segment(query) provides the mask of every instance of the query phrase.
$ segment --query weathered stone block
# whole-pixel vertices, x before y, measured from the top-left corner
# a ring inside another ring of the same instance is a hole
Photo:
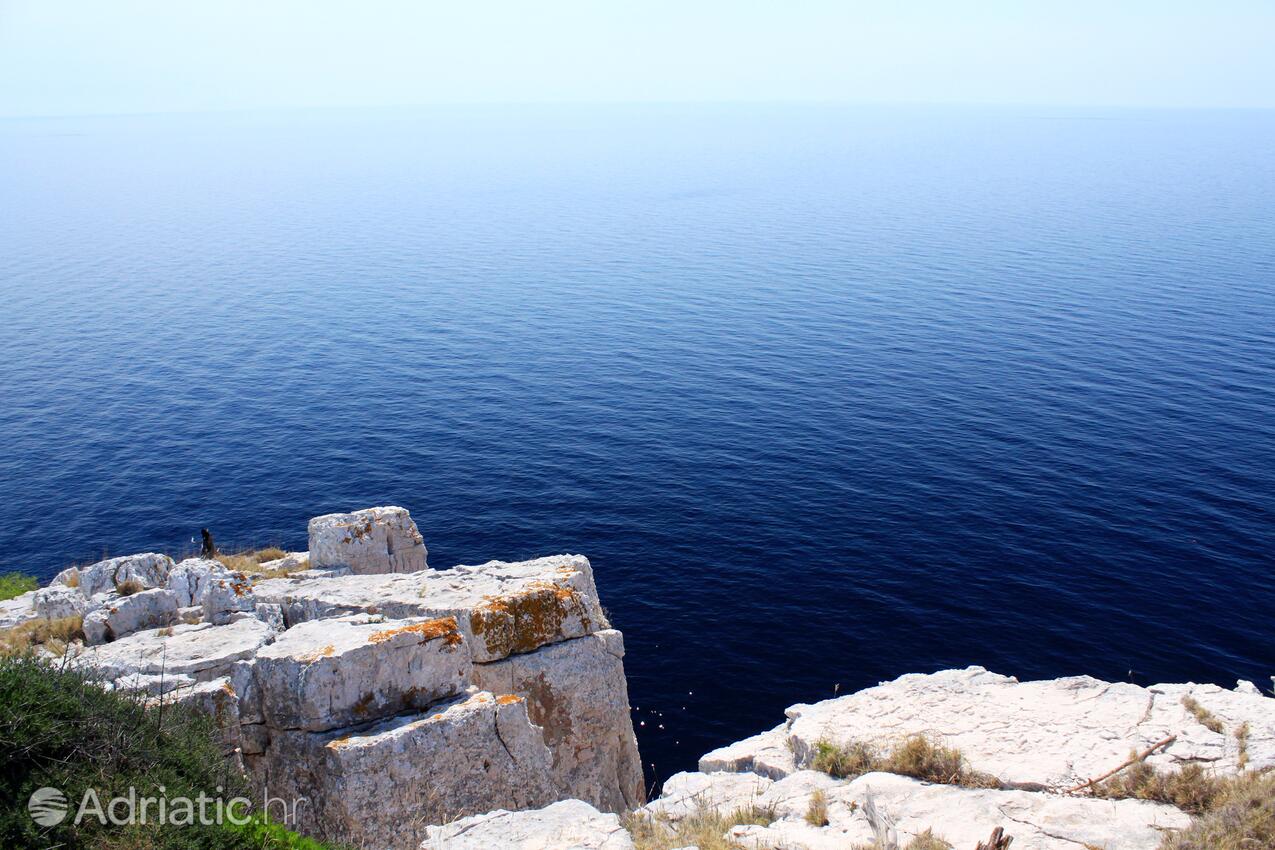
[[[103,605],[89,612],[84,618],[83,629],[87,644],[97,644],[112,641],[143,630],[163,627],[175,624],[179,620],[176,595],[167,589],[155,588],[126,596],[110,596]]]
[[[367,615],[303,623],[287,631],[258,653],[253,670],[266,723],[274,729],[320,731],[349,726],[425,707],[465,690],[472,664],[454,618],[388,621]]]
[[[336,843],[401,850],[415,850],[425,837],[425,826],[500,808],[522,809],[546,805],[557,797],[551,774],[551,757],[538,728],[531,724],[522,699],[482,692],[437,706],[423,714],[401,717],[347,731],[274,733],[264,755],[249,760],[257,783],[279,799],[308,798],[299,808],[298,830]]]
[[[310,564],[313,568],[348,567],[353,574],[409,573],[424,570],[427,566],[427,551],[422,538],[407,510],[392,506],[371,508],[350,513],[325,515],[309,520],[309,550]]]

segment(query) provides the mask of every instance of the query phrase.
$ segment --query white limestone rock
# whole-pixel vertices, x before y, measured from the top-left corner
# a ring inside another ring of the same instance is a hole
[[[113,591],[126,582],[136,582],[143,590],[166,587],[168,576],[174,565],[172,559],[164,555],[155,553],[147,553],[109,559],[81,568],[62,571],[53,583],[66,584],[73,574],[78,582],[78,588],[87,599],[100,593]]]
[[[635,850],[632,838],[622,826],[618,815],[601,813],[583,801],[572,799],[558,802],[541,809],[516,812],[501,810],[465,818],[443,826],[427,827],[427,837],[419,850]]]
[[[969,848],[986,839],[994,828],[1001,827],[1012,837],[1015,850],[1071,850],[1084,846],[1101,847],[1105,850],[1156,850],[1165,832],[1185,828],[1191,819],[1174,807],[1136,800],[1100,800],[1035,792],[974,789],[929,783],[886,773],[870,773],[849,782],[813,785],[808,772],[800,772],[770,786],[755,804],[773,808],[779,817],[768,826],[738,826],[727,834],[746,848],[792,850],[834,850],[873,843],[874,835],[863,810],[870,794],[876,808],[895,820],[900,846],[928,829],[958,848]],[[810,796],[817,787],[825,793],[829,825],[818,828],[805,821]],[[747,804],[745,799],[739,796],[717,805],[721,811]]]
[[[455,616],[475,662],[489,662],[610,627],[602,611],[588,558],[576,555],[560,555],[513,563],[494,561],[480,565],[405,574],[352,575],[330,578],[292,576],[258,582],[252,589],[256,601],[282,604],[288,624],[355,613],[379,613],[394,619]]]
[[[313,568],[348,567],[355,574],[412,573],[427,569],[427,551],[421,535],[406,508],[390,506],[371,508],[350,513],[331,514],[312,518],[309,523],[309,557]]]
[[[683,772],[671,776],[664,784],[661,796],[639,809],[643,813],[676,822],[705,808],[713,809],[728,813],[756,805],[763,805],[763,799],[775,782],[752,773],[722,773],[708,774],[693,772]]]
[[[35,595],[38,591],[29,591],[11,599],[0,601],[0,629],[7,629],[38,618],[34,605]]]
[[[229,579],[231,571],[220,562],[209,559],[193,558],[178,562],[170,572],[167,579],[167,587],[177,595],[179,607],[203,606],[214,579]]]
[[[796,761],[789,744],[787,723],[775,728],[712,751],[701,757],[698,764],[699,770],[704,773],[723,772],[751,772],[772,779],[781,779],[797,771]]]
[[[272,796],[288,799],[307,797],[310,803],[299,807],[298,830],[337,843],[400,850],[415,850],[426,836],[425,826],[500,808],[517,809],[541,807],[557,798],[551,775],[551,757],[538,729],[529,721],[524,700],[481,692],[434,707],[424,714],[401,717],[345,731],[274,733],[264,754],[246,759],[259,788],[268,788]]]
[[[104,645],[84,647],[71,657],[75,665],[97,668],[104,678],[113,680],[138,674],[186,674],[201,682],[229,675],[234,662],[253,657],[259,648],[274,639],[274,632],[265,624],[254,618],[250,618],[219,627],[206,623],[192,625],[180,624],[164,629],[139,632]]]
[[[84,618],[83,629],[87,643],[91,645],[112,641],[143,630],[166,627],[178,623],[177,599],[174,593],[165,589],[155,588],[126,596],[110,595],[102,605],[91,610]]]
[[[551,645],[474,668],[473,680],[480,688],[499,694],[515,694],[525,697],[532,722],[541,727],[553,757],[554,775],[564,793],[610,812],[630,811],[644,801],[644,779],[632,726],[623,663],[623,636],[616,630],[603,630],[588,636]]]
[[[252,581],[243,572],[227,572],[226,574],[209,576],[204,601],[204,616],[207,621],[216,625],[222,625],[230,622],[236,613],[255,613],[255,605],[261,601],[254,594]]]
[[[1172,769],[1180,763],[1201,762],[1224,774],[1237,769],[1233,728],[1220,735],[1204,727],[1181,704],[1179,688],[1188,688],[1225,722],[1250,721],[1249,755],[1254,765],[1275,760],[1275,700],[1216,688],[1200,690],[1201,686],[1156,686],[1151,689],[1081,677],[1022,683],[977,667],[925,675],[911,674],[855,694],[810,705],[789,707],[789,738],[798,766],[809,766],[819,741],[836,743],[867,742],[884,750],[910,734],[926,734],[961,751],[972,768],[1019,787],[1061,790],[1098,776],[1122,763],[1131,751],[1141,751],[1173,734],[1175,741],[1148,759],[1150,765]]]
[[[254,677],[260,696],[265,721],[272,729],[326,731],[415,710],[461,693],[466,687],[472,664],[454,618],[385,621],[381,618],[362,615],[300,624],[282,634],[274,643],[259,650],[254,665]]]
[[[115,690],[139,692],[154,697],[162,696],[175,690],[196,684],[194,677],[184,674],[167,673],[163,674],[148,674],[136,673],[119,677],[112,683]]]
[[[89,599],[77,588],[58,585],[52,585],[33,591],[32,606],[37,616],[46,619],[58,619],[85,615],[92,607]]]
[[[1176,714],[1185,697],[1190,697],[1223,726],[1223,733],[1214,733],[1202,727],[1196,718],[1190,729],[1192,738],[1200,740],[1199,748],[1203,749],[1205,737],[1211,745],[1210,752],[1220,752],[1220,758],[1211,765],[1216,772],[1227,774],[1237,771],[1240,757],[1239,740],[1236,733],[1241,726],[1247,725],[1246,751],[1248,769],[1259,770],[1275,767],[1275,699],[1262,694],[1256,690],[1228,690],[1215,685],[1188,684],[1157,684],[1147,688],[1158,705],[1153,715],[1159,719],[1161,713]],[[1187,759],[1186,753],[1178,754],[1171,747],[1169,754],[1178,758]]]

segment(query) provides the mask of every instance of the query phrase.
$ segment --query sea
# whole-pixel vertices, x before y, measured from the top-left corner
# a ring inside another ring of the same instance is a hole
[[[436,568],[567,552],[589,556],[611,622],[623,632],[634,722],[648,779],[654,785],[715,747],[781,724],[785,706],[851,692],[903,674],[977,665],[1022,679],[1086,674],[1113,681],[1273,682],[1275,645],[1275,112],[1015,107],[660,104],[442,107],[0,119],[0,567],[48,578],[68,564],[141,551],[189,553],[206,525],[224,549],[272,544],[304,549],[309,516],[391,503],[410,509]]]

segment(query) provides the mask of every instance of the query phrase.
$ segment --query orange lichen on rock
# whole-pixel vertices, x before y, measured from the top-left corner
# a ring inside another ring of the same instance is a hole
[[[524,590],[504,596],[490,597],[470,614],[470,626],[474,635],[484,640],[488,651],[499,656],[531,651],[561,636],[563,623],[572,615],[578,616],[587,628],[588,618],[578,592],[571,588],[542,581],[530,583]]]
[[[457,622],[455,617],[449,616],[373,633],[368,639],[370,643],[380,643],[401,634],[411,634],[420,635],[422,643],[440,638],[444,640],[449,647],[455,647],[463,642],[463,637],[459,631]]]
[[[501,694],[496,699],[497,703],[501,705],[507,705],[523,701],[523,697],[512,694]]]
[[[327,645],[321,649],[299,656],[299,660],[304,663],[312,663],[320,658],[332,656],[335,652],[335,647],[332,645]]]

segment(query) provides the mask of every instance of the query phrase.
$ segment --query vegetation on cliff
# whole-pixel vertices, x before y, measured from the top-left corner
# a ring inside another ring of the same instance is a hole
[[[112,798],[128,796],[131,787],[138,798],[162,795],[166,800],[249,797],[244,781],[221,754],[210,718],[173,706],[149,705],[141,696],[106,690],[87,680],[82,673],[56,666],[27,654],[0,658],[0,761],[7,767],[0,776],[0,847],[54,846],[70,850],[324,850],[321,845],[258,819],[239,827],[224,819],[221,825],[157,823],[156,810],[151,808],[149,822],[118,826],[89,815],[76,824],[76,813],[91,788],[104,809]],[[50,826],[39,826],[27,807],[33,793],[43,788],[57,789],[69,804],[63,821]]]
[[[34,577],[16,572],[0,573],[0,601],[8,600],[38,588],[38,582]]]

